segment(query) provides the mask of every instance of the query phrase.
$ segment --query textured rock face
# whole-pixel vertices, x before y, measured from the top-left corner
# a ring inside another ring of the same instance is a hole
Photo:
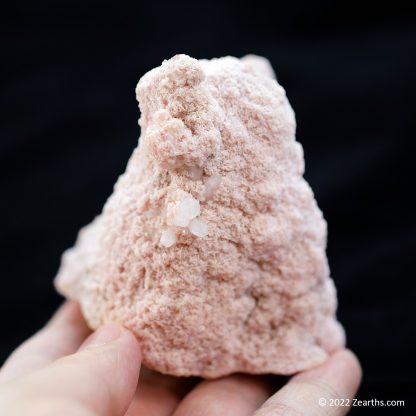
[[[235,372],[291,374],[324,362],[328,353],[344,345],[344,331],[335,318],[336,295],[326,259],[326,224],[308,185],[302,177],[304,167],[302,147],[295,140],[295,119],[284,90],[277,82],[267,60],[251,56],[241,59],[229,57],[207,61],[193,59],[185,55],[177,55],[145,75],[138,84],[136,91],[141,111],[141,138],[101,215],[80,231],[76,245],[64,254],[56,285],[61,293],[80,302],[87,321],[94,328],[110,320],[119,322],[134,332],[141,341],[145,365],[163,373],[216,377]]]

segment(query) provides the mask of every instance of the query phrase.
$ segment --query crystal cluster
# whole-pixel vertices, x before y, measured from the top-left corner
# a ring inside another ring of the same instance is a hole
[[[266,59],[253,56],[238,59],[230,57],[210,60],[197,60],[185,55],[177,55],[143,76],[136,89],[141,111],[141,138],[128,163],[126,171],[119,179],[101,214],[90,224],[80,231],[76,245],[65,253],[56,281],[57,288],[64,295],[80,302],[85,318],[93,329],[109,321],[117,321],[134,332],[141,343],[144,364],[157,371],[177,375],[197,375],[210,378],[237,372],[290,374],[313,367],[323,362],[331,352],[344,345],[344,331],[336,319],[336,293],[326,259],[326,224],[309,187],[303,178],[304,163],[302,147],[295,139],[295,117],[284,90],[276,81],[272,68]]]

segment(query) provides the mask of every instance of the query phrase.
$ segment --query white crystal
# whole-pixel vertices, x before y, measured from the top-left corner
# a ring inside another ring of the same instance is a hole
[[[202,178],[203,174],[203,170],[201,167],[195,166],[193,166],[188,168],[188,172],[192,180],[199,180]]]
[[[188,227],[190,232],[196,236],[202,238],[208,235],[208,225],[203,221],[196,218],[191,220]]]
[[[182,227],[187,227],[192,219],[200,215],[200,205],[198,200],[189,195],[178,204],[175,211],[174,225]]]
[[[168,228],[170,229],[165,229],[162,233],[160,239],[160,243],[162,246],[169,247],[173,246],[176,242],[176,233],[174,229]]]
[[[204,194],[204,200],[207,200],[213,197],[214,194],[218,188],[222,179],[222,177],[221,176],[217,174],[213,174],[213,175],[209,177],[205,184]]]

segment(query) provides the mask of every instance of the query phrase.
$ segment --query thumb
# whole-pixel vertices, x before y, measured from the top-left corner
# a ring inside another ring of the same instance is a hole
[[[24,414],[60,415],[111,416],[123,415],[127,409],[132,399],[137,386],[140,368],[141,355],[138,342],[131,332],[115,324],[109,324],[102,327],[89,337],[80,348],[78,352],[58,360],[43,369],[23,378],[8,383],[6,388],[9,392],[9,403],[15,403],[19,408],[11,408],[17,412],[6,413],[11,415]]]

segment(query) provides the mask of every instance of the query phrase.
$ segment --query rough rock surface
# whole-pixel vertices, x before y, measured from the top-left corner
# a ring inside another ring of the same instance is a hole
[[[295,117],[284,90],[276,81],[270,65],[264,58],[249,56],[240,60],[232,57],[199,61],[184,55],[177,55],[143,76],[136,89],[141,111],[141,138],[101,215],[80,231],[76,246],[65,253],[55,284],[61,293],[80,302],[87,321],[93,329],[108,321],[118,321],[134,332],[141,341],[145,366],[164,373],[216,377],[235,372],[291,374],[314,366],[324,361],[328,353],[344,345],[344,331],[335,318],[336,294],[329,272],[325,251],[326,241],[326,225],[309,186],[302,177],[304,168],[302,146],[295,141]]]

